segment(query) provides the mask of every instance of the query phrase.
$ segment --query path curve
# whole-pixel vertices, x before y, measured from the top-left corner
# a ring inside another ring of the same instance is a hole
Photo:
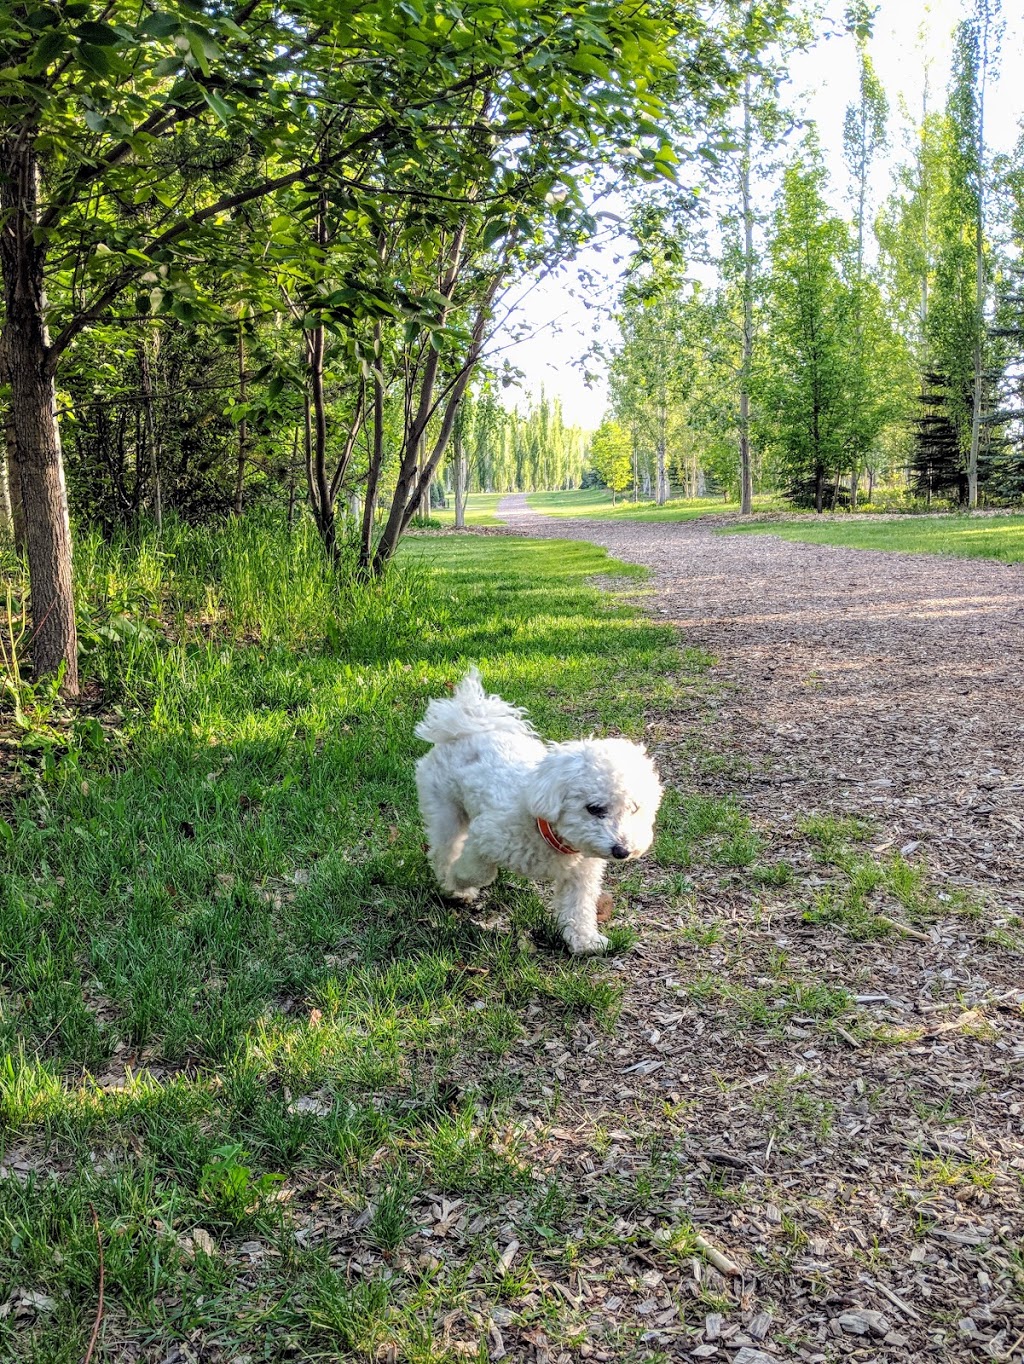
[[[754,807],[770,801],[774,816],[833,808],[873,815],[897,848],[917,842],[932,868],[952,880],[987,886],[1009,900],[1024,900],[1020,855],[1024,839],[1024,567],[983,560],[863,550],[790,542],[768,535],[722,535],[703,522],[661,523],[551,518],[530,510],[526,495],[513,495],[499,505],[498,514],[515,534],[588,540],[653,571],[653,609],[684,630],[686,644],[715,655],[714,677],[722,684],[714,730],[719,745],[750,765],[749,799]]]

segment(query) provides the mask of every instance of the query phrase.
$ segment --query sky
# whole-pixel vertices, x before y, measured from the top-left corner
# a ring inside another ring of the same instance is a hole
[[[566,423],[592,429],[599,423],[608,397],[602,366],[582,362],[594,339],[613,345],[617,332],[609,317],[629,242],[624,235],[599,250],[585,249],[574,265],[530,287],[516,311],[516,321],[527,328],[528,338],[514,345],[505,342],[499,356],[524,373],[520,382],[504,391],[506,406],[523,405],[542,390],[561,400]],[[870,52],[890,103],[889,161],[877,175],[875,208],[888,191],[889,168],[907,157],[909,125],[901,114],[901,107],[919,119],[927,79],[930,108],[942,108],[945,98],[954,27],[972,7],[963,0],[880,0]],[[842,158],[842,125],[846,107],[857,96],[857,72],[853,39],[834,36],[794,59],[784,99],[791,108],[817,123],[823,151],[837,187],[833,197],[840,208],[839,188],[845,175]],[[1007,0],[1003,7],[1004,31],[996,78],[986,99],[986,141],[993,150],[1009,150],[1016,140],[1024,117],[1024,91],[1018,55],[1024,51],[1024,16],[1017,14],[1017,0]],[[828,0],[823,30],[840,28],[845,0]],[[584,377],[586,368],[598,377],[589,385]],[[581,268],[591,281],[581,284]]]

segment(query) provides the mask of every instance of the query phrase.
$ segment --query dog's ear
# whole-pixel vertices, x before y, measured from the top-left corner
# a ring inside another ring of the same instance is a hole
[[[561,817],[566,800],[565,765],[561,755],[556,751],[549,751],[532,772],[526,791],[529,811],[532,818],[555,822]]]

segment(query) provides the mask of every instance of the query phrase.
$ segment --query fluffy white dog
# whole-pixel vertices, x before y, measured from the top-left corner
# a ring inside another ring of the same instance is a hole
[[[662,791],[656,768],[643,747],[619,737],[544,744],[519,708],[483,691],[478,671],[471,669],[450,698],[433,699],[414,733],[434,746],[416,765],[416,779],[431,864],[444,894],[471,903],[502,866],[537,881],[553,883],[555,916],[563,938],[572,953],[602,952],[609,943],[597,926],[597,905],[606,861],[636,858],[649,848]]]

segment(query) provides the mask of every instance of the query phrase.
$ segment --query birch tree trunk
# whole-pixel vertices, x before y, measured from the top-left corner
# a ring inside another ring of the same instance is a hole
[[[467,466],[465,448],[461,432],[457,430],[455,436],[455,529],[460,530],[465,529],[465,514],[467,490]]]

